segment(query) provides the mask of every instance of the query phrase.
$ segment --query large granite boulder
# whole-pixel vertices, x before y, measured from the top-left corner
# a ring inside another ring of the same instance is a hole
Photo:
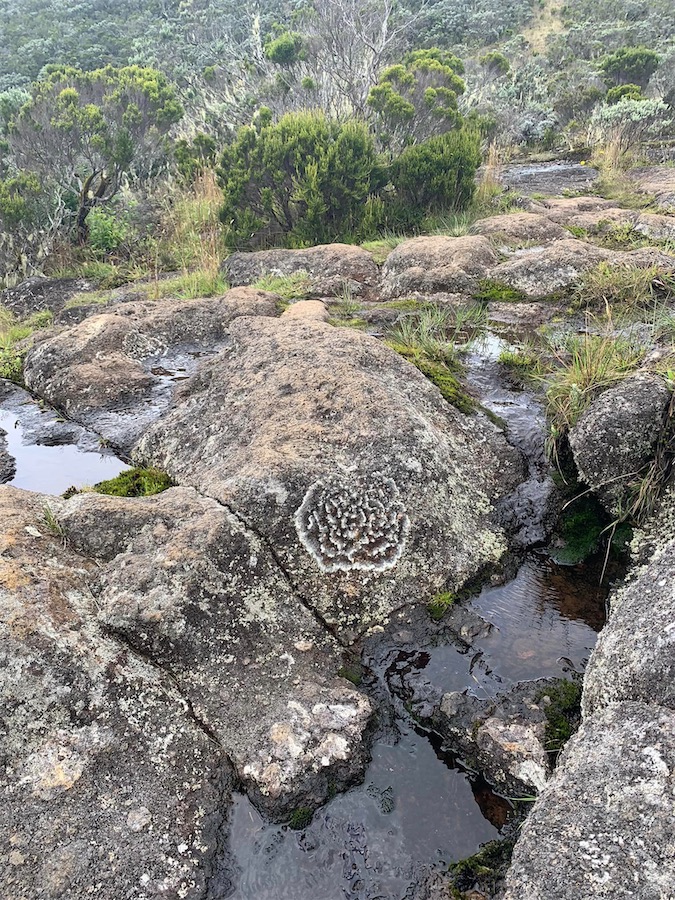
[[[657,704],[675,710],[675,542],[672,533],[663,536],[667,541],[647,565],[637,570],[627,584],[612,594],[610,624],[601,633],[590,660],[585,679],[583,698],[584,714],[589,715],[611,703],[626,700]]]
[[[541,299],[569,289],[577,283],[584,273],[596,267],[599,263],[613,259],[618,255],[613,252],[582,241],[571,239],[557,240],[543,247],[522,251],[506,262],[495,267],[490,273],[491,278],[516,289],[529,299]]]
[[[472,225],[471,233],[490,237],[497,243],[509,245],[517,245],[535,242],[541,244],[568,237],[568,233],[563,227],[544,215],[524,212],[522,213],[510,213],[479,220]]]
[[[306,319],[273,319],[240,318],[229,327],[232,348],[203,363],[198,374],[178,389],[173,408],[147,432],[134,451],[136,460],[161,467],[179,483],[191,485],[227,506],[266,542],[308,606],[348,640],[408,602],[424,601],[447,584],[453,589],[501,556],[506,544],[499,528],[492,523],[492,502],[511,488],[522,474],[519,455],[507,445],[500,431],[481,415],[466,416],[451,406],[418,370],[372,336]]]
[[[96,287],[92,281],[82,278],[49,278],[38,276],[32,276],[14,287],[0,291],[0,305],[8,309],[20,319],[25,318],[37,312],[48,311],[56,315],[61,311],[72,297],[79,293],[91,291]]]
[[[95,896],[102,899],[204,897],[221,844],[234,774],[220,747],[189,709],[169,672],[160,669],[100,628],[90,586],[97,576],[97,566],[66,545],[54,520],[45,520],[45,498],[6,486],[0,488],[0,510],[3,526],[0,542],[0,794],[0,875],[3,896],[17,900],[46,900]]]
[[[639,373],[625,379],[596,398],[570,431],[569,441],[580,477],[593,491],[610,515],[616,515],[628,496],[629,491],[653,456],[656,444],[663,429],[665,414],[672,395],[661,376],[648,373]]]
[[[285,276],[306,274],[308,296],[341,296],[346,289],[356,295],[366,294],[376,287],[380,272],[370,253],[356,246],[336,243],[297,250],[278,249],[253,252],[235,252],[223,262],[223,272],[233,286],[250,285],[265,276]]]
[[[370,702],[337,674],[343,662],[340,647],[330,633],[304,605],[263,539],[217,501],[200,497],[192,488],[174,488],[154,498],[134,500],[83,494],[59,505],[58,520],[70,545],[102,565],[94,589],[101,625],[127,648],[171,676],[194,717],[232,760],[240,781],[257,805],[278,819],[300,806],[315,806],[362,775],[369,754],[365,735],[372,711]]]
[[[38,343],[27,355],[24,373],[26,385],[35,393],[79,423],[96,431],[114,446],[127,451],[149,424],[168,406],[175,382],[193,372],[201,355],[215,352],[228,344],[228,324],[241,315],[277,315],[275,295],[242,287],[216,299],[122,303]]]
[[[673,773],[675,769],[675,714],[671,709],[631,702],[611,703],[585,720],[578,733],[568,742],[553,778],[549,780],[522,829],[506,881],[504,900],[633,900],[663,900],[672,896],[675,883],[675,854],[673,842]]]
[[[473,292],[480,279],[486,276],[489,270],[498,264],[499,259],[492,243],[487,237],[477,235],[456,238],[443,236],[421,237],[405,241],[397,246],[388,256],[382,270],[381,293],[383,298],[390,299],[412,295],[458,294]]]

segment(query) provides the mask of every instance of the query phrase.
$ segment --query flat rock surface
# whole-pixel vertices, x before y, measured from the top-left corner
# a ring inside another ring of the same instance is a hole
[[[0,733],[0,875],[3,895],[14,900],[38,900],[89,896],[93,887],[101,900],[204,897],[227,811],[234,774],[218,747],[189,712],[172,679],[100,629],[90,586],[96,568],[52,534],[45,520],[45,498],[6,486],[0,488],[0,510],[4,527],[0,543],[0,704],[3,712]]]
[[[348,640],[405,603],[428,599],[445,584],[457,585],[502,554],[505,544],[499,529],[491,523],[491,500],[508,491],[522,474],[518,454],[507,445],[501,433],[485,417],[460,414],[421,373],[378,340],[351,329],[339,329],[315,321],[241,318],[229,327],[233,347],[203,364],[199,374],[179,388],[173,409],[149,431],[136,448],[135,458],[166,470],[179,483],[192,485],[228,506],[268,543],[305,601]]]
[[[673,842],[673,804],[675,761],[675,713],[669,709],[629,702],[611,704],[588,718],[567,745],[557,768],[523,826],[507,878],[504,900],[657,900],[672,898],[675,885],[675,846]]]
[[[361,774],[368,754],[362,738],[372,711],[368,700],[337,675],[342,659],[338,644],[298,599],[263,541],[214,500],[202,498],[190,488],[175,488],[155,497],[137,501],[85,494],[63,503],[59,516],[69,542],[84,553],[105,563],[96,592],[101,623],[161,670],[170,671],[199,721],[218,739],[255,801],[277,817],[299,806],[318,806],[329,793]]]
[[[569,232],[545,215],[524,212],[499,215],[477,221],[471,227],[471,233],[491,237],[496,243],[519,244],[531,242],[546,243],[550,241],[564,238],[569,236]]]
[[[122,303],[38,343],[27,355],[24,373],[26,386],[79,423],[94,430],[115,446],[126,451],[137,440],[144,428],[168,406],[175,381],[195,370],[199,356],[220,349],[228,343],[227,325],[242,314],[277,315],[275,295],[242,287],[215,299]]]

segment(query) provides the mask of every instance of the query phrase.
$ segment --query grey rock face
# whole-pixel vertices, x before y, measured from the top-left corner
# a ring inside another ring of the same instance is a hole
[[[490,268],[498,264],[498,256],[490,240],[482,235],[463,237],[420,237],[403,242],[390,253],[382,269],[381,294],[386,300],[413,294],[430,295],[442,293],[466,293],[476,288],[479,280],[486,276]]]
[[[81,424],[93,429],[117,447],[127,449],[138,439],[144,428],[168,406],[176,375],[183,376],[196,368],[196,356],[220,349],[228,344],[227,325],[239,316],[249,314],[276,316],[275,295],[250,289],[238,289],[212,300],[123,303],[39,343],[27,356],[24,375],[28,387]]]
[[[308,277],[308,292],[315,296],[339,296],[347,288],[357,295],[367,293],[377,285],[379,274],[378,268],[370,254],[359,247],[343,244],[330,244],[299,250],[271,250],[248,253],[236,252],[229,256],[223,264],[223,271],[233,286],[251,285],[264,276],[286,276],[305,272]]]
[[[6,436],[7,432],[0,428],[0,484],[4,484],[12,479],[16,472],[16,462],[7,449]]]
[[[529,299],[538,299],[569,288],[579,281],[583,273],[616,256],[613,252],[578,240],[567,239],[554,242],[544,247],[523,251],[512,259],[495,267],[490,273],[490,277],[506,284],[520,291]]]
[[[626,497],[629,485],[634,482],[653,455],[656,442],[663,426],[664,416],[671,395],[663,379],[649,373],[637,373],[604,392],[591,404],[571,431],[569,438],[575,462],[581,478],[593,491],[610,514],[615,516]]]
[[[368,754],[364,736],[372,713],[370,701],[337,676],[342,660],[338,643],[301,603],[264,542],[217,502],[199,497],[193,489],[174,488],[154,498],[134,501],[85,494],[63,503],[59,518],[73,547],[104,562],[96,592],[101,623],[140,655],[172,675],[198,720],[218,740],[252,798],[273,817],[282,817],[298,806],[315,806],[362,774]]]
[[[563,227],[544,215],[533,213],[510,213],[479,220],[471,226],[471,233],[491,237],[496,243],[517,244],[533,241],[544,243],[568,237],[569,233]]]
[[[100,900],[204,897],[226,813],[233,774],[220,749],[189,713],[171,678],[100,630],[90,587],[96,568],[49,533],[44,520],[44,498],[5,486],[0,489],[3,532],[0,542],[0,822],[0,876],[3,896],[17,900],[39,900],[90,896],[93,884]]]
[[[55,314],[59,313],[71,297],[78,293],[93,290],[95,286],[92,282],[82,278],[74,278],[60,279],[35,276],[28,279],[16,286],[0,292],[0,304],[11,311],[19,318],[25,318],[36,312],[48,310]]]
[[[613,702],[628,700],[661,705],[675,710],[675,542],[671,538],[648,565],[639,570],[627,585],[612,595],[610,624],[604,629],[591,656],[585,679],[583,702],[584,714],[589,715]]]
[[[521,474],[520,460],[497,429],[481,416],[465,416],[444,401],[437,389],[417,370],[376,339],[350,329],[338,329],[316,321],[243,318],[229,326],[234,347],[203,364],[199,374],[179,388],[174,408],[147,433],[135,450],[135,459],[164,468],[178,483],[189,484],[227,505],[269,544],[307,604],[349,640],[405,603],[428,599],[447,582],[457,585],[502,554],[505,544],[499,529],[491,524],[491,499],[510,489]]]
[[[629,702],[613,703],[589,717],[567,745],[554,777],[548,783],[523,827],[506,882],[505,900],[645,900],[667,900],[675,889],[675,846],[673,840],[673,773],[675,769],[675,712],[662,708]]]

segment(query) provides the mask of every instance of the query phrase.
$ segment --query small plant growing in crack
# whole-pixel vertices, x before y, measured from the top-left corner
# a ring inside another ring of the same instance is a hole
[[[60,539],[65,546],[66,540],[66,536],[64,528],[49,505],[47,503],[43,508],[43,520],[46,527],[50,534]]]

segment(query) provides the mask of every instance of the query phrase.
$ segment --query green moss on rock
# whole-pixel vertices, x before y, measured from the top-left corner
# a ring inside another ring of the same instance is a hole
[[[494,279],[487,278],[480,281],[477,292],[473,296],[474,300],[481,303],[498,302],[518,303],[528,301],[527,296],[521,291],[509,285]]]
[[[94,485],[94,491],[104,494],[123,497],[139,497],[155,495],[164,491],[173,486],[173,482],[166,473],[154,468],[133,468],[123,472],[115,478]]]

